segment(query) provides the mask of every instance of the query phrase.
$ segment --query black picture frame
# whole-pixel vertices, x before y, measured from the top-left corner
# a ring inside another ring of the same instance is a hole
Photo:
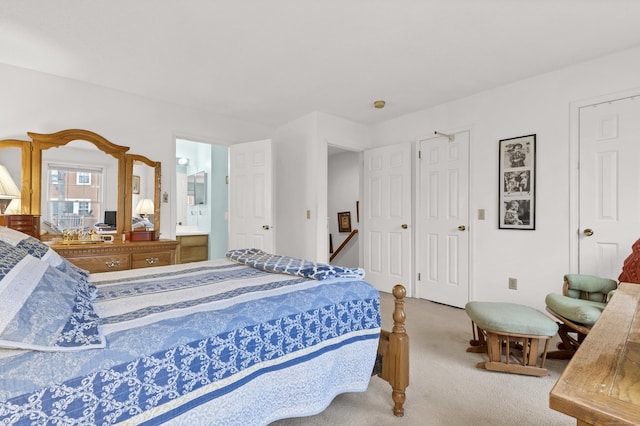
[[[351,232],[351,223],[350,212],[339,212],[337,213],[338,217],[338,228],[339,232]]]
[[[535,230],[536,210],[536,134],[499,140],[499,213],[498,217],[499,229]]]

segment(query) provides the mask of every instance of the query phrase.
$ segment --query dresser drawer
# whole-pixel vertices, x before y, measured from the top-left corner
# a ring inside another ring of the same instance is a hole
[[[81,244],[54,244],[49,246],[77,266],[92,272],[104,272],[124,270],[154,266],[161,266],[175,264],[177,240],[162,240],[139,242],[121,242],[117,240],[111,243]]]
[[[164,252],[135,253],[131,255],[132,268],[140,268],[156,266],[162,266],[169,265],[173,264],[171,252],[168,251]]]
[[[39,239],[40,237],[40,216],[34,215],[0,215],[0,225],[19,231]]]
[[[87,270],[93,273],[126,270],[131,268],[130,261],[130,256],[127,254],[112,254],[114,255],[109,255],[89,257],[76,257],[68,258],[69,261],[80,268]]]

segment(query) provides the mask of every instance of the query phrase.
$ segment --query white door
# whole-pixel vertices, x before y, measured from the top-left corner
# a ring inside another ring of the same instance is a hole
[[[446,137],[440,137],[419,141],[420,158],[418,167],[419,171],[417,249],[416,271],[419,275],[416,284],[416,293],[417,297],[457,307],[464,307],[469,299],[469,227],[468,223],[469,148],[469,132],[456,133],[451,141]]]
[[[403,284],[408,292],[411,292],[412,239],[411,220],[411,175],[412,171],[411,158],[411,144],[407,143],[364,151],[364,206],[363,210],[364,230],[364,266],[367,278],[379,291],[390,292],[395,284]]]
[[[640,236],[640,100],[629,98],[586,106],[579,109],[579,213],[579,272],[618,280],[624,260],[631,252],[631,246]]]
[[[231,145],[229,151],[229,249],[246,248],[257,248],[269,253],[274,253],[272,189],[273,184],[271,140],[258,141]]]

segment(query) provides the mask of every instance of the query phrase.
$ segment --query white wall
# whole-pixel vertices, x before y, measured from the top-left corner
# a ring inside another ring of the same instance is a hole
[[[171,208],[175,194],[175,166],[174,139],[176,135],[197,140],[215,140],[229,143],[270,138],[274,129],[268,127],[226,118],[191,108],[157,101],[97,86],[6,65],[0,63],[0,139],[16,139],[29,140],[26,132],[50,133],[71,128],[87,129],[97,133],[114,143],[130,147],[129,152],[145,156],[154,161],[163,162],[162,191],[169,192],[169,202],[161,204],[161,238],[172,238],[175,234],[175,209]]]
[[[309,154],[312,149],[315,139],[315,117],[311,114],[300,118],[279,128],[273,140],[274,155],[275,209],[276,222],[275,226],[276,236],[276,250],[278,254],[294,256],[311,260],[315,259],[316,246],[315,227],[317,220],[317,213],[312,185],[313,176],[311,170]],[[306,210],[310,210],[310,219],[306,218]]]
[[[228,209],[228,185],[226,179],[229,173],[228,164],[228,147],[213,145],[212,147],[211,198],[208,202],[211,218],[211,230],[209,238],[209,243],[210,259],[223,258],[228,249],[228,221],[227,217]]]
[[[515,83],[460,100],[405,116],[372,127],[372,139],[375,146],[411,141],[430,135],[436,130],[444,132],[464,128],[471,128],[470,167],[471,296],[472,300],[510,301],[543,308],[545,294],[561,290],[563,274],[570,272],[570,241],[578,233],[569,229],[570,217],[570,106],[573,102],[640,87],[640,47],[606,57]],[[498,140],[537,133],[537,188],[536,231],[498,230],[498,165],[497,152]],[[517,277],[519,290],[508,290],[508,277]],[[487,220],[477,221],[477,209],[485,209]]]

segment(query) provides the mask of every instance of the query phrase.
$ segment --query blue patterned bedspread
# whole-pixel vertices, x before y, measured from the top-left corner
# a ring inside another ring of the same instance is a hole
[[[229,261],[218,261],[91,275],[89,279],[99,289],[93,307],[101,319],[107,347],[76,352],[47,352],[0,349],[0,424],[158,424],[166,421],[238,424],[266,424],[279,418],[311,414],[323,410],[338,392],[366,390],[375,357],[380,328],[379,293],[363,280],[331,277],[315,280],[295,275],[275,274]]]

